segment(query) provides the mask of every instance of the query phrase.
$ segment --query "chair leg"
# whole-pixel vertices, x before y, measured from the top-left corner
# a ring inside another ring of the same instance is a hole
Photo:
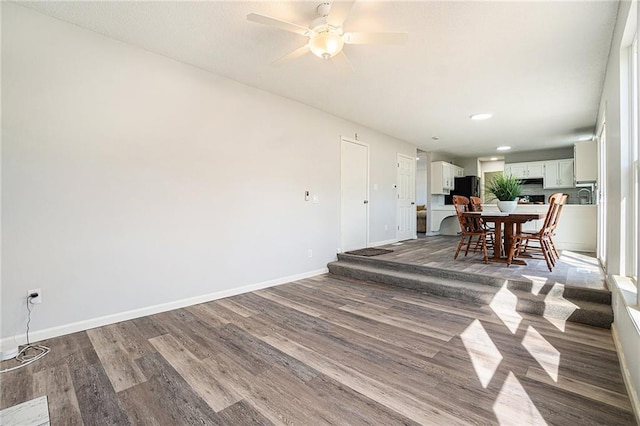
[[[488,263],[488,256],[486,239],[486,235],[484,235],[480,237],[482,241],[483,257],[484,262],[487,263]]]
[[[558,259],[553,249],[553,242],[550,240],[545,240],[544,244],[546,245],[546,250],[549,254],[550,259],[553,266],[555,266],[557,262]]]
[[[462,247],[465,241],[465,236],[462,236],[458,245],[456,252],[454,256],[454,260],[457,259],[457,258]]]
[[[549,236],[549,240],[551,244],[551,246],[555,254],[557,259],[561,258],[560,257],[560,255],[552,238],[550,237]]]
[[[469,235],[469,239],[465,250],[465,257],[466,257],[469,251],[473,238],[473,236],[471,235]]]
[[[542,250],[542,252],[548,268],[551,273],[552,271],[552,264],[550,260],[550,254],[545,245],[544,239],[540,239],[540,243]]]

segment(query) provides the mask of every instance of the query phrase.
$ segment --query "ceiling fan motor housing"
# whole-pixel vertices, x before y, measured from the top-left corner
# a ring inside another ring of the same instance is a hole
[[[317,14],[322,17],[327,17],[330,11],[331,6],[329,2],[325,2],[320,4],[319,4],[316,9]]]

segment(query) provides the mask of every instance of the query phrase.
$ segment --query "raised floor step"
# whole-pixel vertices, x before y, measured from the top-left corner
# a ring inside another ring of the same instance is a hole
[[[515,311],[606,328],[610,328],[613,318],[610,292],[602,290],[577,288],[556,283],[544,285],[540,288],[534,287],[534,283],[523,280],[515,280],[409,264],[344,254],[340,254],[338,260],[328,264],[329,273],[352,278],[397,286],[439,296],[486,304],[490,304],[494,307],[515,308]]]

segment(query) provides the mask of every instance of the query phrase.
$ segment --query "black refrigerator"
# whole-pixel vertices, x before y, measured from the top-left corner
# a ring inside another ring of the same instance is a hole
[[[466,176],[464,177],[456,177],[454,185],[455,187],[450,193],[450,195],[445,195],[445,204],[453,204],[452,197],[454,195],[461,195],[467,197],[473,196],[480,197],[480,178],[476,176]]]

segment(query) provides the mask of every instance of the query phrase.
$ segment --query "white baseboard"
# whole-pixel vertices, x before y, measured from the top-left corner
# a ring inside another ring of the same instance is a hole
[[[380,241],[372,243],[369,244],[369,247],[377,247],[381,246],[395,243],[399,241],[397,238],[393,238],[395,239],[392,239],[384,241]]]
[[[118,313],[76,322],[41,330],[30,332],[29,335],[31,343],[107,325],[189,306],[275,286],[320,275],[328,272],[327,268],[321,269],[271,280],[240,287],[194,297]],[[0,339],[0,360],[11,359],[17,354],[18,346],[26,344],[26,334]]]
[[[619,359],[619,362],[625,385],[637,422],[640,424],[640,400],[638,390],[634,386],[633,380],[627,366],[628,364],[626,360],[622,345],[619,339],[619,335],[617,329],[615,321],[611,327],[613,339]]]

